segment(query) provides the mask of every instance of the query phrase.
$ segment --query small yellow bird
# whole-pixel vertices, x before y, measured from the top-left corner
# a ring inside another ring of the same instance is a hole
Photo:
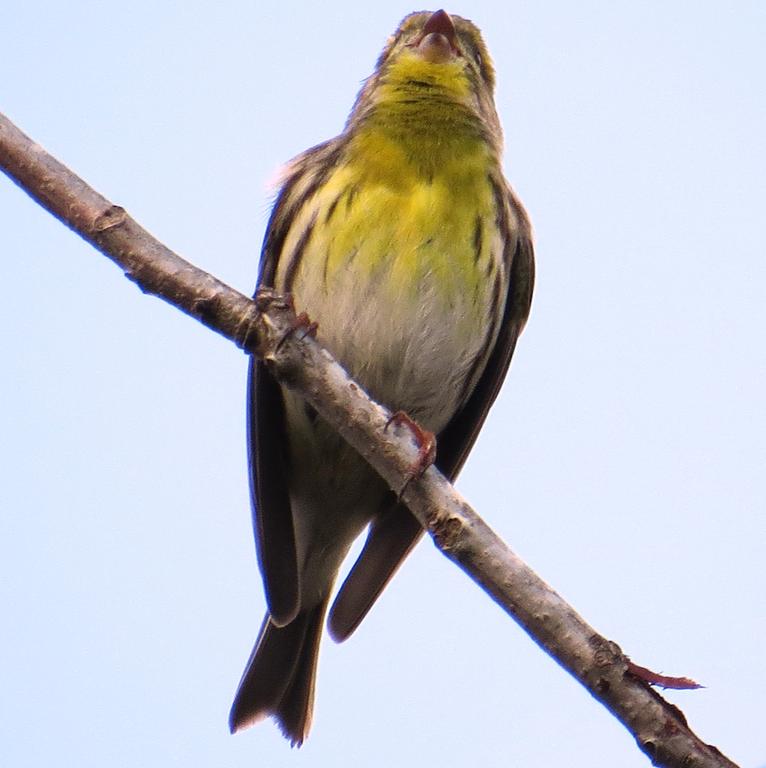
[[[394,411],[402,411],[437,437],[436,466],[453,480],[465,461],[505,375],[530,309],[534,278],[533,246],[529,219],[501,173],[502,134],[493,99],[495,72],[480,32],[472,22],[441,10],[407,15],[387,43],[371,76],[360,91],[342,134],[299,155],[288,166],[268,226],[261,257],[259,285],[293,294],[296,307],[318,323],[318,339],[374,398]],[[249,448],[256,543],[269,609],[238,689],[229,718],[232,732],[271,714],[294,745],[302,743],[310,729],[320,637],[335,579],[352,542],[369,525],[366,545],[335,599],[328,621],[330,634],[340,642],[354,631],[422,532],[417,522],[363,459],[297,395],[278,384],[261,362],[251,362],[249,382]]]

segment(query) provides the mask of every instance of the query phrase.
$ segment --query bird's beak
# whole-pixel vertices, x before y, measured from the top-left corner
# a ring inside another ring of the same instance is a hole
[[[423,28],[421,36],[415,43],[415,48],[421,57],[432,63],[444,63],[459,55],[456,32],[451,17],[443,10],[438,10],[430,16]]]

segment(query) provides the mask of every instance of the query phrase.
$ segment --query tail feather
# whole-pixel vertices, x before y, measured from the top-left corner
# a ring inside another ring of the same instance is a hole
[[[406,507],[396,505],[372,522],[364,548],[339,591],[331,610],[328,625],[330,634],[337,643],[348,638],[364,618],[406,556],[417,542],[424,530]]]
[[[300,745],[307,736],[311,724],[318,653],[327,600],[315,607],[299,613],[293,621],[283,627],[277,627],[267,614],[238,688],[229,718],[229,726],[232,733],[250,726],[267,716],[274,716],[283,732],[293,745]]]

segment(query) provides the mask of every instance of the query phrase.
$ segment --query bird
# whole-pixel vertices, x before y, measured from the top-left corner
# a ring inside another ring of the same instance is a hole
[[[262,246],[257,286],[291,295],[296,307],[316,323],[317,338],[372,398],[436,437],[435,466],[452,481],[457,476],[499,391],[530,310],[534,281],[533,233],[527,213],[502,173],[502,130],[494,103],[495,70],[480,31],[470,20],[439,10],[408,14],[387,41],[371,76],[364,82],[341,134],[298,155],[284,169]],[[416,519],[364,460],[300,396],[280,384],[261,360],[251,359],[248,378],[248,448],[255,540],[268,609],[232,704],[229,723],[232,733],[271,716],[294,746],[303,743],[311,727],[319,647],[326,615],[330,635],[338,642],[350,637],[423,532]],[[367,529],[366,543],[328,610],[338,571],[352,543]]]

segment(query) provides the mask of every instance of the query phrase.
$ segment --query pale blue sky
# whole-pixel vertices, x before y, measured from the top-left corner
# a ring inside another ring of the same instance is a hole
[[[764,556],[766,492],[766,262],[763,243],[766,197],[766,5],[760,2],[465,2],[445,9],[474,19],[484,32],[498,69],[498,108],[507,133],[506,170],[536,224],[539,275],[532,315],[502,394],[458,486],[495,529],[593,624],[644,666],[701,680],[703,691],[668,693],[700,735],[746,766],[766,766]],[[109,263],[2,178],[0,184],[2,374],[0,381],[0,763],[4,766],[408,766],[647,766],[626,731],[428,542],[422,543],[354,637],[344,645],[323,642],[314,729],[304,749],[293,751],[270,722],[232,738],[225,727],[229,705],[265,609],[250,528],[244,440],[244,358],[234,347],[155,299],[144,297]],[[58,3],[29,1],[3,14],[0,110],[179,253],[245,292],[252,291],[274,173],[291,155],[336,133],[386,37],[412,6],[406,3]]]

